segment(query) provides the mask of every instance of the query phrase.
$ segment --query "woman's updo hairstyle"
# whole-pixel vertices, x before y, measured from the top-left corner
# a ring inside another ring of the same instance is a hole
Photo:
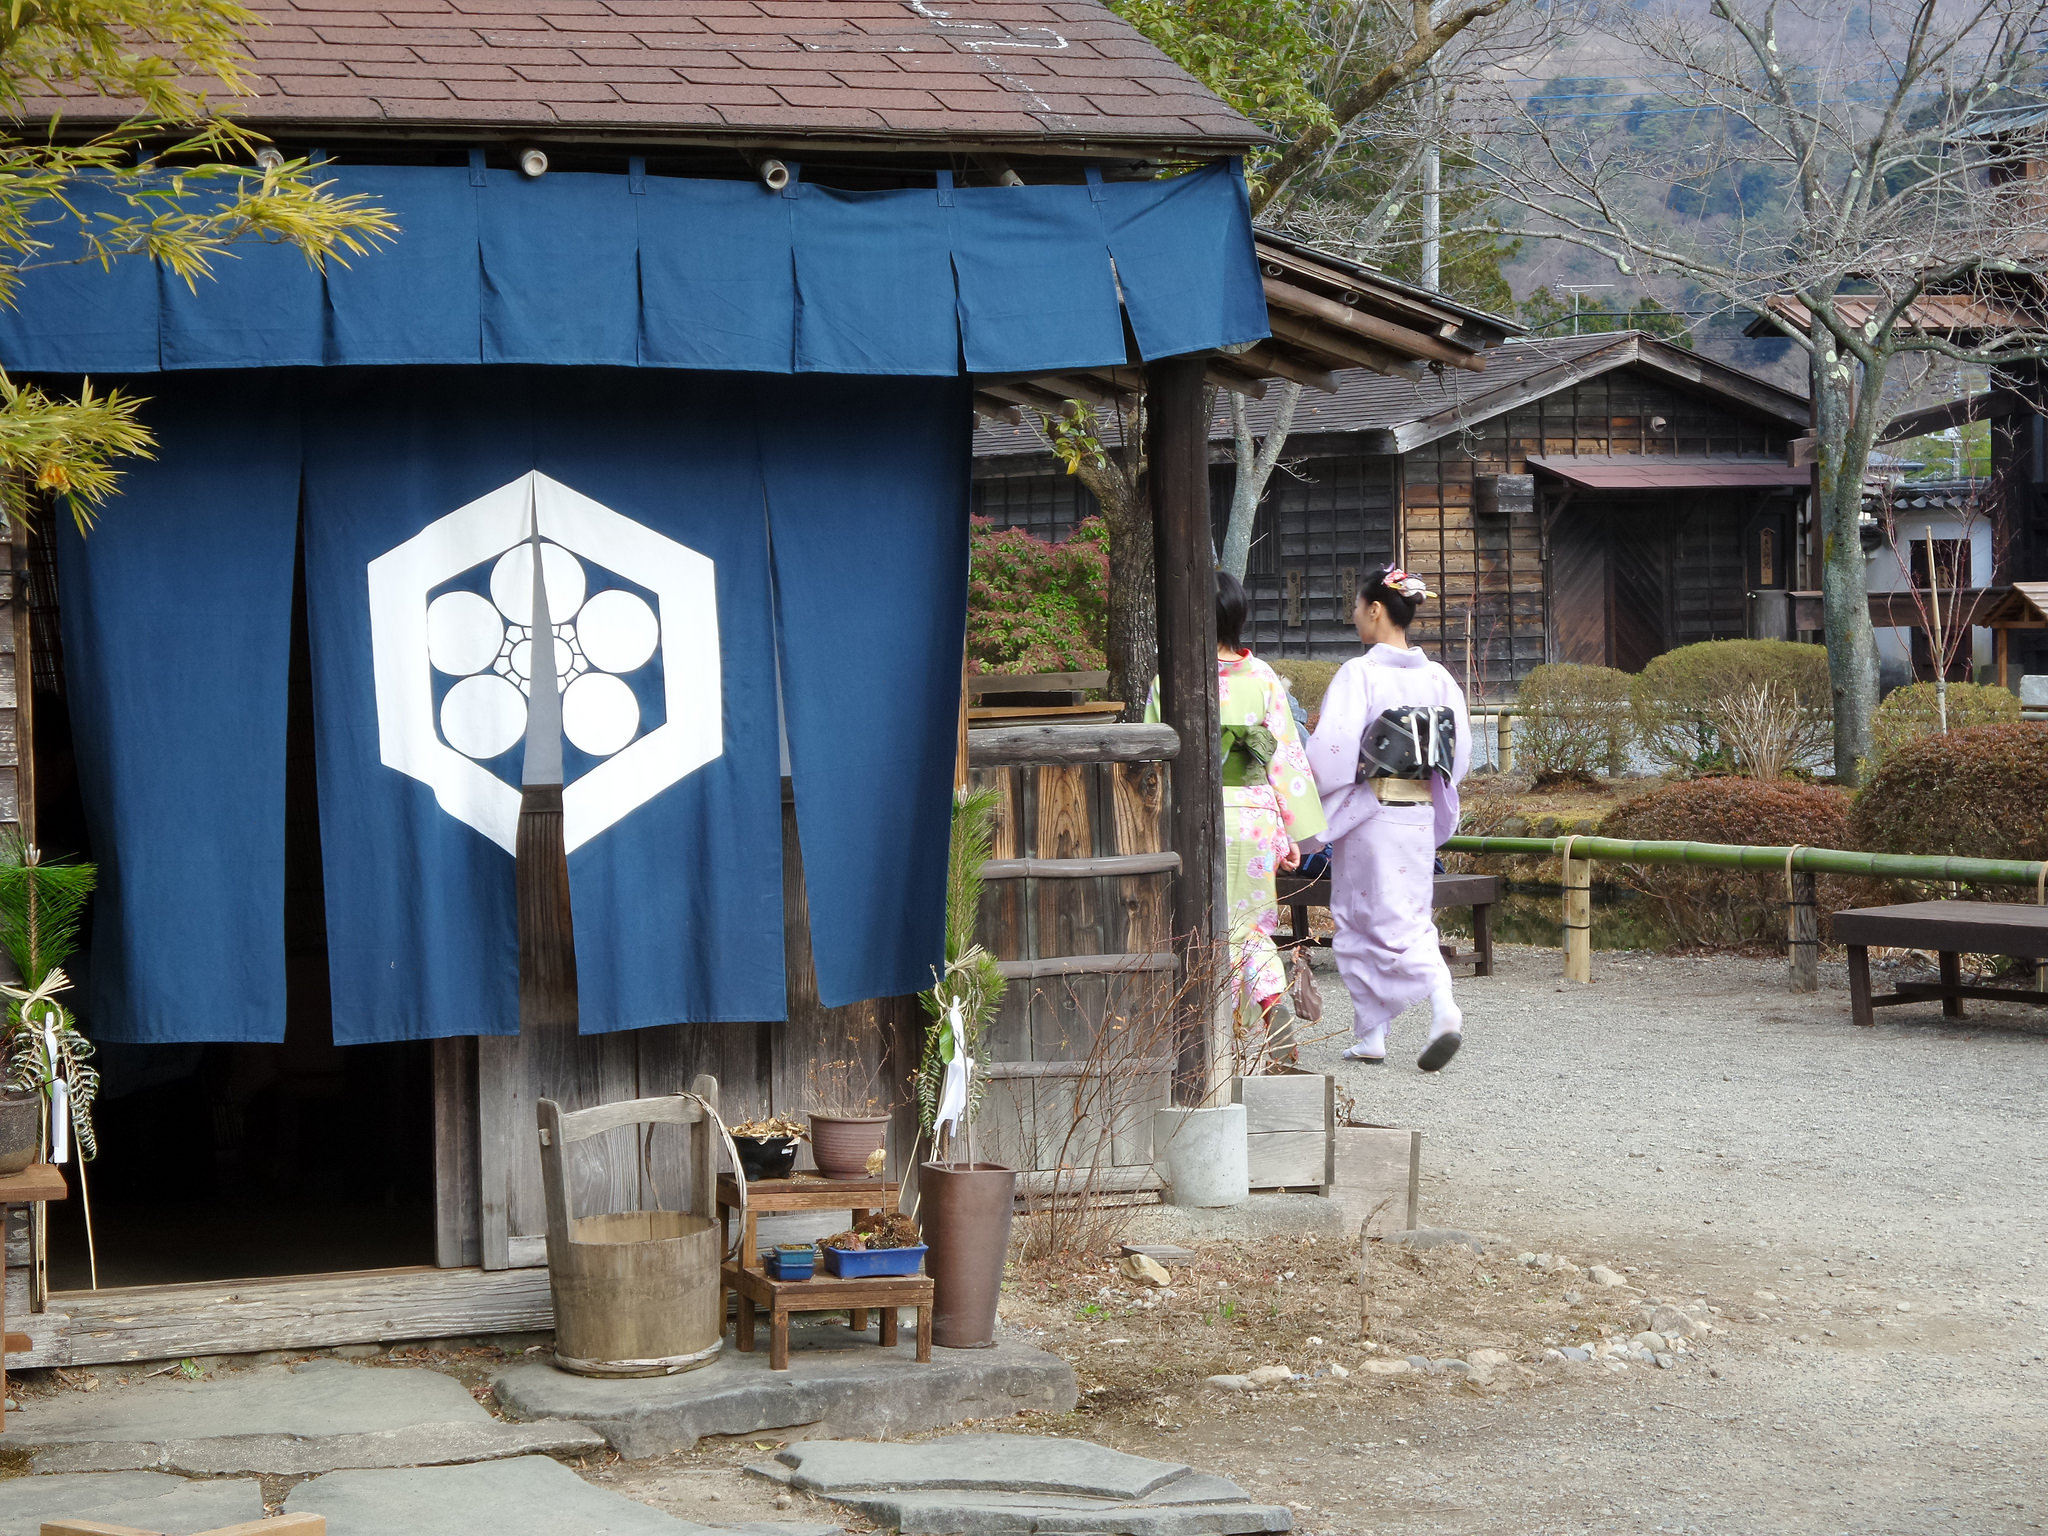
[[[1218,644],[1233,650],[1242,649],[1242,633],[1248,613],[1248,600],[1242,583],[1230,572],[1219,569],[1216,574],[1216,620]]]
[[[1421,578],[1413,576],[1395,566],[1385,566],[1377,572],[1361,599],[1367,604],[1380,603],[1395,626],[1405,631],[1412,623],[1421,602],[1432,595]]]

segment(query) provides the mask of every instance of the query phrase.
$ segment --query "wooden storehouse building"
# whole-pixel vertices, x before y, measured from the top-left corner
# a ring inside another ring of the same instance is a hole
[[[142,397],[159,445],[83,538],[59,512],[12,534],[0,812],[53,856],[92,859],[102,874],[73,1000],[103,1068],[92,1188],[101,1289],[89,1290],[76,1200],[8,1233],[8,1318],[33,1344],[19,1368],[545,1328],[549,1320],[534,1101],[576,1108],[718,1081],[726,1117],[804,1113],[818,1064],[852,1056],[879,1068],[898,1167],[911,1151],[902,1084],[923,1043],[918,991],[941,958],[946,834],[959,757],[971,439],[976,412],[1145,390],[1165,724],[978,736],[969,759],[1012,786],[996,907],[1099,913],[1065,949],[1051,928],[1002,953],[1013,979],[1174,970],[1177,946],[1209,931],[1221,880],[1217,764],[1179,743],[1216,738],[1206,405],[1211,387],[1429,364],[1446,351],[1425,307],[1394,318],[1336,303],[1349,277],[1306,257],[1278,284],[1256,259],[1239,156],[1258,133],[1096,3],[585,0],[478,19],[455,0],[341,14],[302,0],[258,0],[249,124],[398,219],[388,248],[318,272],[288,248],[248,245],[193,288],[141,261],[37,271],[0,321],[0,364],[15,378],[119,384]],[[567,1017],[532,990],[515,909],[527,762],[558,772],[576,987]],[[688,1149],[619,1130],[579,1145],[570,1172],[579,1212],[678,1204]],[[1013,1076],[1056,1081],[1072,1038],[1033,1040],[1028,1012]],[[1194,1022],[1172,1042],[1175,1081],[1204,1085],[1217,1053]],[[63,121],[87,133],[118,113],[80,100]]]
[[[1808,420],[1805,399],[1664,340],[1634,332],[1511,342],[1486,352],[1483,371],[1440,365],[1409,375],[1350,370],[1336,374],[1333,391],[1304,392],[1282,462],[1259,510],[1247,576],[1255,613],[1247,640],[1265,655],[1341,659],[1357,652],[1349,616],[1360,573],[1391,559],[1426,577],[1442,599],[1425,610],[1418,639],[1482,698],[1504,698],[1531,667],[1550,660],[1595,663],[1631,670],[1676,645],[1753,633],[1760,606],[1750,595],[1802,587],[1805,470],[1790,467],[1786,447]],[[1053,538],[1094,509],[1086,490],[1060,472],[1030,426],[984,423],[977,435],[974,504],[978,515]],[[1232,487],[1229,417],[1220,407],[1211,425],[1211,514],[1219,543]],[[1457,324],[1507,334],[1507,322],[1467,314]],[[1272,419],[1271,395],[1248,408],[1256,433]]]

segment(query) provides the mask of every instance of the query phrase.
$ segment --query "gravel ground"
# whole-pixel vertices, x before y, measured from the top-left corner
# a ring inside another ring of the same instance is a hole
[[[1818,995],[1790,995],[1781,961],[1596,953],[1592,987],[1566,986],[1557,950],[1501,948],[1497,976],[1458,982],[1467,1044],[1450,1069],[1432,1078],[1411,1065],[1426,1035],[1425,1009],[1396,1021],[1388,1066],[1336,1063],[1341,1037],[1308,1046],[1305,1063],[1338,1072],[1365,1119],[1424,1131],[1423,1223],[1499,1232],[1523,1247],[1665,1274],[1670,1293],[1711,1296],[1739,1323],[1703,1368],[1647,1372],[1485,1401],[1423,1397],[1375,1437],[1315,1448],[1299,1467],[1382,1493],[1349,1505],[1346,1532],[2012,1532],[2048,1529],[2048,1134],[2048,1010],[1970,1002],[1968,1019],[1943,1025],[1936,1004],[1882,1010],[1872,1031],[1850,1025],[1843,968],[1825,965]],[[1349,1005],[1323,954],[1324,1026],[1348,1030]]]

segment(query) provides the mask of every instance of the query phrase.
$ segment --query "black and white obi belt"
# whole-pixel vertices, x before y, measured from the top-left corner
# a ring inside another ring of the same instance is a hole
[[[1456,717],[1451,707],[1440,705],[1410,705],[1388,709],[1366,729],[1360,741],[1357,781],[1386,778],[1426,781],[1433,772],[1442,772],[1448,780],[1452,772],[1456,743]]]

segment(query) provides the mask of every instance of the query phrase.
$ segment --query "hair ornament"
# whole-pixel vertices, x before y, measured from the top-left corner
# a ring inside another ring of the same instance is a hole
[[[1384,570],[1379,579],[1379,584],[1413,601],[1435,598],[1436,594],[1428,589],[1423,579],[1397,567],[1390,566]]]

